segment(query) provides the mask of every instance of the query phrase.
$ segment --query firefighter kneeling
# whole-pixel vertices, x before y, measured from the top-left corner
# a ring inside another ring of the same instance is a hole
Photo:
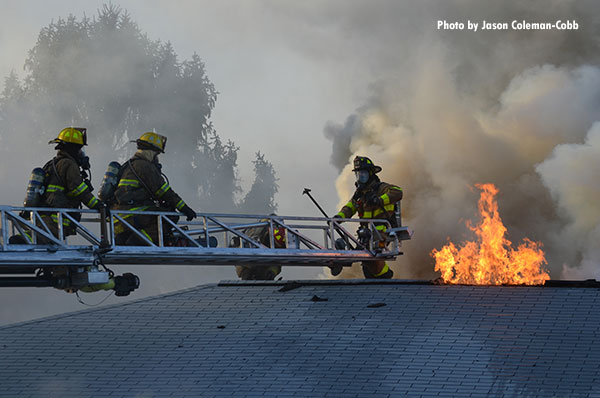
[[[277,275],[281,272],[281,266],[277,265],[269,266],[251,265],[238,265],[236,268],[236,272],[239,278],[243,280],[274,280]],[[271,247],[270,243],[269,226],[263,226],[261,227],[257,227],[249,228],[243,231],[247,236],[267,247]],[[285,248],[286,246],[285,230],[281,228],[274,228],[273,235],[275,248]],[[239,237],[234,237],[228,247],[240,247],[240,241]],[[251,247],[246,242],[243,247]],[[261,222],[267,222],[269,219],[262,219]]]
[[[400,187],[380,181],[377,175],[383,168],[375,165],[368,157],[356,156],[353,163],[356,180],[355,184],[356,190],[350,201],[336,214],[333,218],[351,218],[356,212],[361,219],[381,219],[389,221],[394,228],[395,224],[394,213],[396,203],[402,199],[403,193]],[[394,273],[384,260],[369,262],[363,262],[362,267],[365,278],[391,279]],[[386,225],[374,223],[379,236],[378,242],[384,246],[387,240]],[[369,230],[363,225],[359,230],[359,238],[363,244],[368,242],[371,238]]]

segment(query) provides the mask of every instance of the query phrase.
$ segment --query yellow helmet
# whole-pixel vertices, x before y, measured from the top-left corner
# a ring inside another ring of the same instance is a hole
[[[69,127],[62,130],[59,134],[57,138],[48,142],[49,144],[56,143],[71,143],[81,145],[87,145],[87,137],[86,128],[76,127]]]
[[[167,137],[158,134],[154,132],[146,132],[140,136],[140,138],[131,142],[135,142],[144,146],[149,146],[150,149],[157,150],[163,153],[166,145]]]

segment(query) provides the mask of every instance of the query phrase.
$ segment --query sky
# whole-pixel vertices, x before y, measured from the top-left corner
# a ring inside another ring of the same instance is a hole
[[[404,220],[416,231],[403,256],[392,267],[399,278],[434,278],[431,250],[440,247],[450,238],[461,241],[469,232],[465,222],[476,215],[478,194],[474,184],[490,182],[499,186],[499,209],[515,245],[525,238],[542,242],[547,253],[548,269],[553,278],[573,279],[600,278],[600,253],[596,247],[600,232],[600,189],[595,176],[600,175],[600,67],[600,19],[595,1],[551,0],[493,2],[472,0],[373,1],[357,0],[276,1],[272,0],[187,1],[115,0],[152,40],[170,41],[181,61],[198,52],[219,94],[211,119],[222,140],[232,139],[240,148],[238,162],[242,186],[247,189],[252,181],[252,159],[258,150],[272,162],[279,178],[279,214],[318,216],[318,211],[301,192],[307,186],[330,215],[351,196],[354,188],[349,162],[355,155],[367,155],[383,168],[381,178],[404,187]],[[23,63],[41,28],[62,16],[93,16],[105,1],[56,0],[52,2],[0,0],[0,77],[14,70],[23,77]],[[144,280],[149,281],[133,298],[236,277],[231,268],[202,267],[168,273],[149,266]],[[0,323],[82,308],[73,297],[57,291],[38,293],[20,292],[24,310],[0,313]],[[558,20],[577,22],[578,29],[481,31],[482,22],[554,22]],[[321,269],[287,268],[281,273],[285,279],[327,277]],[[479,31],[438,29],[438,21],[479,23]],[[356,267],[341,277],[363,277]],[[201,212],[202,206],[190,201],[191,206]],[[106,303],[120,302],[112,296]],[[40,296],[48,299],[40,306]]]

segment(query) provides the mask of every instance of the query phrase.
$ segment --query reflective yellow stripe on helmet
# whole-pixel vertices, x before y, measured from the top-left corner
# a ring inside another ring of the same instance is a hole
[[[156,191],[155,195],[159,198],[163,196],[170,188],[169,184],[166,182]]]

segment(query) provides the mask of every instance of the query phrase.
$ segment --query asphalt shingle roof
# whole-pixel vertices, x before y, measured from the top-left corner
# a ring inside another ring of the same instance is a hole
[[[128,303],[62,315],[0,328],[0,397],[110,397],[257,396],[380,397],[405,395],[478,397],[493,396],[600,397],[600,288],[446,286],[388,281],[373,284],[356,281],[313,281],[299,284],[234,282],[210,285]]]

